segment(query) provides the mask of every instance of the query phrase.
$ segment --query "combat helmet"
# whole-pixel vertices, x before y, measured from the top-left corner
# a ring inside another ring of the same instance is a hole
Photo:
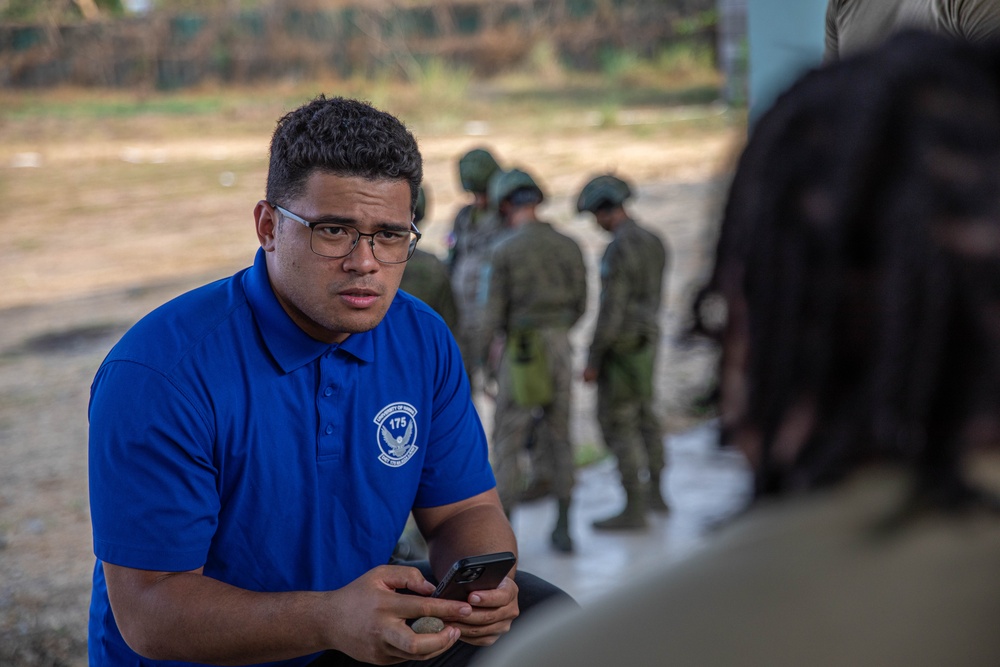
[[[532,190],[532,199],[536,204],[544,199],[544,193],[531,176],[524,171],[515,168],[508,171],[499,171],[489,180],[488,198],[491,205],[496,206],[508,199],[515,193],[521,190]]]
[[[577,207],[578,212],[593,212],[603,207],[620,205],[632,195],[629,185],[624,181],[610,174],[606,174],[594,178],[584,186],[578,198]]]
[[[425,189],[422,184],[418,189],[418,194],[414,211],[414,218],[413,220],[414,224],[421,222],[425,216],[426,208],[426,198]]]
[[[484,149],[478,148],[469,151],[460,159],[458,164],[459,174],[462,186],[467,191],[477,193],[487,193],[489,178],[500,169],[499,165],[490,153]]]

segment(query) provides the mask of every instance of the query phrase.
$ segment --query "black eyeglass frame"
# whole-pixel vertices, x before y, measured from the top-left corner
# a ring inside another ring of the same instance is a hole
[[[411,220],[409,233],[411,237],[408,247],[406,258],[398,261],[387,261],[379,258],[377,254],[375,240],[376,235],[392,230],[381,230],[371,233],[365,233],[350,225],[336,223],[318,222],[310,221],[276,204],[268,202],[279,214],[295,221],[309,228],[311,233],[310,240],[310,248],[315,254],[332,259],[339,259],[347,257],[355,250],[362,237],[369,237],[369,244],[372,251],[372,256],[379,262],[383,264],[403,264],[411,258],[422,235],[416,226]],[[318,225],[333,225],[351,230],[357,235],[354,239],[349,250],[341,255],[330,255],[318,252],[314,247],[312,242],[313,238],[312,233]]]

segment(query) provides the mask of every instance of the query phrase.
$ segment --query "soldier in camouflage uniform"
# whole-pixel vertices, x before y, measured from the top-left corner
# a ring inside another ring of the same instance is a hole
[[[500,169],[497,162],[488,151],[478,148],[468,152],[459,160],[458,167],[462,187],[474,196],[473,202],[462,207],[456,216],[450,237],[448,263],[451,275],[451,281],[459,312],[459,323],[454,331],[470,381],[476,381],[477,372],[482,366],[482,321],[481,306],[477,297],[480,290],[479,283],[486,258],[490,235],[498,225],[496,212],[490,205],[487,195],[487,189],[490,177]]]
[[[585,311],[587,294],[586,273],[582,253],[576,242],[536,218],[536,209],[544,195],[531,176],[516,169],[496,175],[490,184],[490,199],[496,202],[501,217],[513,230],[494,246],[489,263],[484,319],[486,330],[504,336],[505,342],[499,370],[492,457],[500,498],[508,515],[513,511],[523,485],[520,462],[533,425],[541,430],[539,441],[550,447],[552,490],[558,501],[558,519],[550,537],[553,547],[566,553],[573,549],[568,520],[574,477],[574,457],[569,435],[569,419],[572,376],[569,331]]]
[[[458,311],[447,265],[435,255],[417,247],[408,261],[399,288],[422,300],[430,306],[440,315],[454,334],[458,325]],[[422,185],[419,190],[414,219],[414,224],[418,224],[424,219],[427,203],[427,195]]]
[[[669,512],[661,490],[661,475],[665,462],[662,430],[653,409],[653,375],[659,338],[659,318],[667,260],[666,246],[658,236],[639,226],[624,209],[624,202],[632,195],[629,186],[616,176],[604,175],[590,180],[578,196],[577,210],[591,212],[600,227],[614,234],[600,264],[602,286],[599,312],[584,374],[584,382],[597,382],[598,418],[606,445],[617,456],[618,468],[627,499],[626,506],[621,513],[593,523],[597,529],[632,529],[646,527],[646,509]],[[642,479],[648,472],[648,482]]]

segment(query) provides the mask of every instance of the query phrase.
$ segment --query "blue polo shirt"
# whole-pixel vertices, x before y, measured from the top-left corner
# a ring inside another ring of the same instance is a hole
[[[111,614],[101,561],[144,570],[185,571],[204,566],[204,575],[255,591],[331,590],[341,587],[389,559],[412,507],[433,507],[460,501],[494,487],[483,429],[474,408],[460,354],[445,324],[428,306],[400,291],[379,326],[333,345],[310,338],[286,315],[270,288],[263,252],[259,250],[253,267],[178,297],[142,319],[121,339],[102,364],[92,386],[90,408],[90,488],[95,566],[89,632],[91,665],[161,665],[142,659],[125,646]],[[305,664],[308,658],[284,664]]]

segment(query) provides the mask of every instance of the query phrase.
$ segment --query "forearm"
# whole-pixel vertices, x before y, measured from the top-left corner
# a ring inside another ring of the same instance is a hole
[[[438,578],[442,577],[457,559],[475,555],[506,551],[517,553],[516,539],[509,523],[498,501],[497,505],[479,505],[466,509],[442,522],[427,538],[432,569]]]
[[[337,643],[332,631],[339,614],[336,603],[336,592],[327,593],[309,592],[261,593],[240,589],[195,572],[162,575],[151,582],[126,581],[124,569],[105,565],[111,591],[129,587],[127,594],[111,594],[112,608],[124,638],[137,653],[149,658],[220,664],[244,664],[286,659],[317,652]]]
[[[461,558],[490,553],[509,551],[517,555],[516,540],[494,488],[458,503],[432,508],[414,508],[414,515],[428,542],[431,565],[438,579],[442,578],[454,562]],[[462,641],[483,646],[492,644],[510,629],[510,624],[519,614],[517,587],[513,568],[506,579],[494,589],[478,591],[470,595],[469,600],[473,607],[468,617],[454,624],[461,632]]]

